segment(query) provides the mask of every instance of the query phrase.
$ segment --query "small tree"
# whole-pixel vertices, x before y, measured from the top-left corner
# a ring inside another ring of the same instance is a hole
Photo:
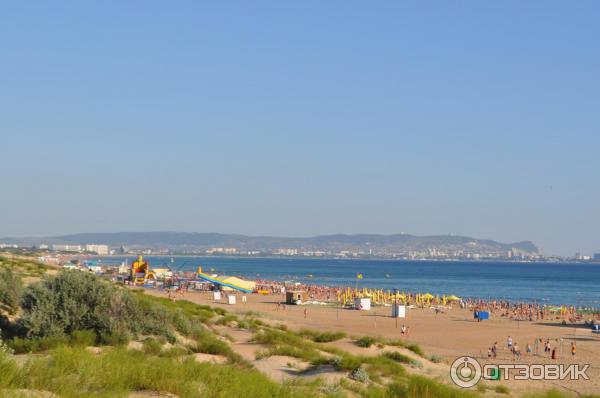
[[[5,308],[9,314],[13,314],[17,312],[21,299],[23,291],[22,283],[19,277],[13,273],[9,267],[4,269],[0,269],[0,302]]]

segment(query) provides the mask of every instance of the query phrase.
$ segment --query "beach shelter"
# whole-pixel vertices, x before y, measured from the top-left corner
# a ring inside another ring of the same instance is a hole
[[[460,298],[454,295],[451,295],[445,298],[449,301],[460,301]]]
[[[306,292],[299,290],[293,290],[291,291],[286,291],[286,303],[289,304],[301,304],[303,299],[303,295],[307,294],[306,293]]]

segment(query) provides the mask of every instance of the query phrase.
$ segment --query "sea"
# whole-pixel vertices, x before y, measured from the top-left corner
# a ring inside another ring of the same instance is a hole
[[[188,256],[146,256],[151,268],[169,267],[174,271],[195,271],[200,265],[204,272],[253,279],[288,281],[319,285],[378,288],[411,292],[453,295],[466,298],[499,299],[524,302],[535,302],[554,305],[571,305],[600,308],[600,264],[585,263],[531,262],[470,261],[427,261],[297,258],[196,257]],[[123,257],[111,256],[98,258],[101,264],[116,265],[124,261],[130,263],[135,256]],[[359,272],[364,278],[357,279]]]

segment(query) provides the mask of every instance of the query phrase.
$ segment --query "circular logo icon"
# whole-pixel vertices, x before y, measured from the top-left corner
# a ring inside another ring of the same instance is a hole
[[[478,383],[482,376],[482,370],[481,366],[475,358],[464,356],[456,359],[452,364],[450,370],[450,377],[455,384],[462,388],[469,388],[474,386]]]

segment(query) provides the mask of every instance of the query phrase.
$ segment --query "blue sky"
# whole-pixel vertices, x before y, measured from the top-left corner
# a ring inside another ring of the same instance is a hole
[[[548,253],[600,252],[600,31],[598,2],[407,2],[311,1],[233,2],[74,1],[46,3],[15,2],[4,5],[0,18],[0,118],[2,185],[0,192],[0,236],[49,235],[75,232],[168,230],[301,236],[343,232],[458,234],[507,241],[532,240]]]

